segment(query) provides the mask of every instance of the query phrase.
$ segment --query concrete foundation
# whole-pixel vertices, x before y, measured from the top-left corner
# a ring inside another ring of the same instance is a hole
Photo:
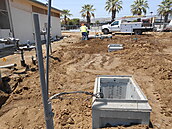
[[[126,125],[141,124],[145,124],[149,125],[149,123],[151,108],[149,104],[147,99],[139,87],[136,83],[131,76],[98,76],[95,81],[94,94],[99,93],[101,94],[101,98],[93,98],[92,113],[92,127],[93,129],[111,126]]]

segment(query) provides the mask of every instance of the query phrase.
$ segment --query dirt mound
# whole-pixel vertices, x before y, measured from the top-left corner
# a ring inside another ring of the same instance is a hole
[[[119,35],[114,36],[112,40],[108,39],[93,39],[86,41],[79,41],[80,36],[73,33],[68,37],[59,42],[52,44],[53,49],[53,53],[50,58],[50,73],[49,92],[50,96],[56,93],[71,91],[86,91],[93,92],[94,82],[97,75],[133,75],[135,79],[147,97],[152,108],[151,119],[152,127],[162,129],[172,129],[172,96],[171,94],[172,90],[171,86],[172,80],[172,71],[171,67],[172,61],[171,59],[172,55],[171,33],[151,33],[139,36]],[[28,76],[23,78],[23,80],[11,94],[5,105],[0,109],[0,125],[4,128],[24,128],[28,129],[33,128],[45,128],[45,124],[44,119],[39,80],[39,75],[38,71],[27,73]],[[92,128],[91,111],[91,104],[92,100],[87,96],[78,93],[77,95],[67,96],[60,100],[52,100],[53,112],[55,113],[54,118],[55,128],[60,129],[75,129],[80,128],[85,129]],[[109,44],[124,44],[124,50],[117,51],[108,53],[107,46]],[[137,126],[123,127],[112,127],[108,129],[146,129],[150,127],[142,125],[135,125]]]

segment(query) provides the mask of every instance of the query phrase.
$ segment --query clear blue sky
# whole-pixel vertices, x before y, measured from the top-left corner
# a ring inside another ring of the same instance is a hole
[[[81,18],[81,16],[79,12],[81,11],[81,7],[85,4],[90,4],[94,5],[95,10],[96,9],[95,13],[95,17],[98,18],[103,17],[108,18],[106,17],[111,17],[111,14],[110,14],[104,10],[106,0],[63,0],[52,0],[52,3],[53,7],[63,10],[63,9],[67,9],[71,11],[71,14],[74,15],[70,18]],[[123,2],[123,8],[117,15],[117,17],[128,16],[132,15],[130,11],[130,6],[133,2],[135,0],[122,0]],[[147,11],[147,15],[150,15],[150,12],[153,12],[153,14],[157,14],[157,10],[158,6],[161,2],[163,0],[148,0],[149,5],[149,9]],[[47,1],[45,0],[38,0],[44,3]]]

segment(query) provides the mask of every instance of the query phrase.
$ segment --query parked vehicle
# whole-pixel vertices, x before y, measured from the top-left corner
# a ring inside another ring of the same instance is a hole
[[[168,25],[166,25],[166,26],[163,30],[163,31],[168,32],[172,32],[172,19]]]
[[[147,24],[146,26],[142,23],[144,22],[128,22],[125,20],[117,20],[111,23],[112,24],[107,24],[102,26],[102,31],[104,34],[108,34],[114,32],[121,32],[130,33],[134,33],[140,35],[144,32],[151,31],[153,31],[153,28],[151,24],[148,26]]]

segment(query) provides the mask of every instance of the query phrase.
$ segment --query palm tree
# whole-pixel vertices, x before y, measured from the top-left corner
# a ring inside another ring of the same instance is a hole
[[[133,14],[134,15],[142,15],[142,13],[146,14],[147,11],[145,10],[149,8],[148,3],[148,1],[146,0],[135,0],[133,4],[131,6],[131,11]]]
[[[67,25],[67,22],[69,18],[68,17],[73,15],[71,13],[70,15],[70,10],[64,9],[65,10],[61,10],[63,11],[62,15],[64,19],[65,25]]]
[[[93,12],[96,10],[93,8],[93,5],[87,4],[83,6],[82,5],[82,10],[80,12],[82,17],[85,18],[86,16],[88,27],[89,27],[91,20],[91,16],[95,17],[93,16],[95,16]]]
[[[159,6],[158,4],[159,7],[157,11],[159,15],[164,16],[164,22],[168,22],[169,13],[170,14],[172,14],[172,1],[170,0],[163,0]]]
[[[107,0],[106,2],[106,6],[105,7],[106,11],[109,11],[107,12],[112,13],[112,19],[111,19],[113,22],[116,17],[116,13],[120,11],[122,8],[122,0]]]

